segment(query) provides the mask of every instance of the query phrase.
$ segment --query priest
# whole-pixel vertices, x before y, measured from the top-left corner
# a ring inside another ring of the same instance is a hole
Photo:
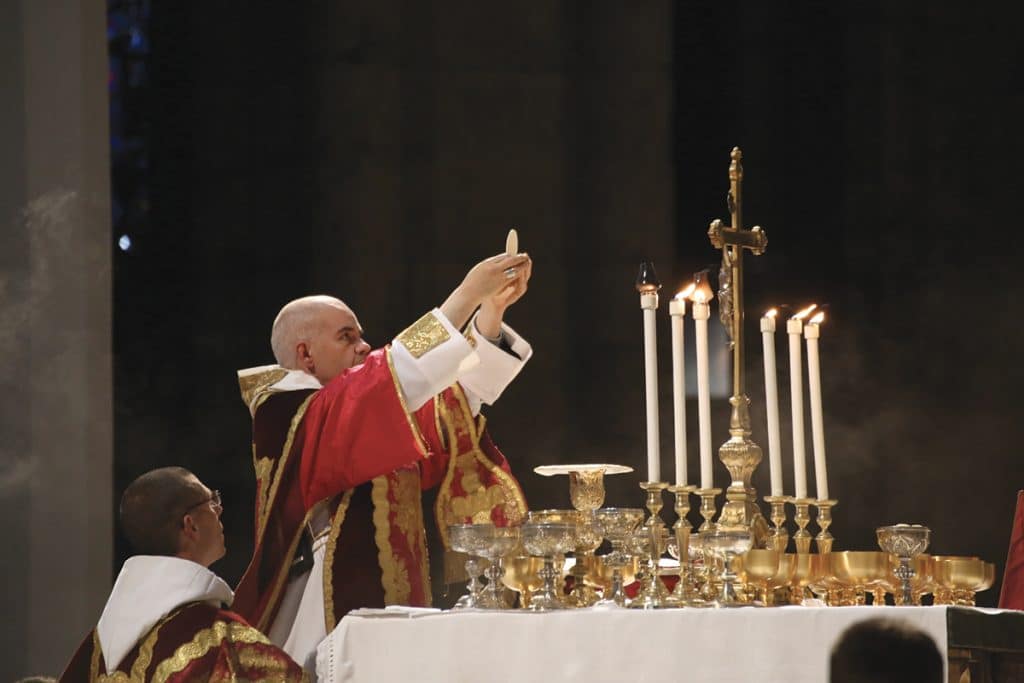
[[[491,440],[479,407],[494,402],[532,354],[531,346],[502,321],[506,310],[525,294],[533,265],[528,255],[511,253],[488,258],[473,267],[441,306],[427,313],[381,349],[371,351],[355,313],[339,299],[323,296],[305,297],[285,304],[274,322],[270,341],[278,364],[238,372],[242,396],[253,418],[253,461],[257,482],[254,555],[235,593],[237,609],[308,670],[315,670],[316,647],[346,613],[353,608],[430,604],[431,588],[420,491],[440,485],[434,513],[443,541],[452,523],[485,522],[504,525],[520,521],[528,508],[504,457]]]
[[[141,475],[124,492],[119,509],[124,534],[138,554],[126,560],[95,629],[87,636],[59,680],[63,683],[114,681],[164,681],[171,683],[202,681],[308,681],[301,667],[240,616],[223,608],[232,603],[233,595],[228,585],[207,568],[226,553],[221,519],[222,503],[218,492],[210,490],[186,469],[167,466]]]

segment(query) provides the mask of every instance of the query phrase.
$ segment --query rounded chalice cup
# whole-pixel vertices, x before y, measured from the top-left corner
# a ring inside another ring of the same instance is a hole
[[[539,575],[544,566],[543,558],[530,556],[520,545],[502,560],[504,571],[502,578],[504,585],[519,594],[519,605],[524,609],[529,607],[532,593],[545,584]]]
[[[912,564],[913,560],[927,550],[930,539],[930,529],[921,525],[901,524],[876,528],[878,544],[883,551],[899,558],[899,565],[893,573],[900,584],[899,592],[894,594],[897,598],[897,604],[915,605],[915,597],[912,585],[916,572]]]
[[[865,593],[883,585],[888,578],[890,560],[886,553],[875,551],[840,551],[828,553],[832,578],[843,589],[841,605],[863,605]]]
[[[720,578],[722,583],[720,592],[713,606],[724,607],[738,606],[746,604],[738,598],[735,584],[739,578],[734,569],[733,559],[748,552],[752,548],[753,540],[750,530],[746,528],[718,528],[704,534],[704,549],[723,560],[723,571]]]
[[[933,556],[933,577],[935,585],[935,604],[974,606],[976,592],[988,589],[995,580],[995,566],[976,557]]]
[[[485,571],[488,582],[485,588],[478,597],[478,606],[487,609],[508,609],[509,605],[504,599],[502,578],[504,571],[502,564],[502,558],[518,546],[520,541],[520,528],[512,526],[501,527],[490,525],[478,525],[491,527],[489,535],[484,532],[481,555],[491,563]]]
[[[630,557],[625,551],[625,542],[644,519],[644,510],[637,508],[602,508],[594,511],[594,524],[603,537],[609,540],[612,546],[612,552],[604,557],[603,563],[612,568],[612,583],[610,591],[605,591],[601,600],[595,603],[594,607],[625,607],[626,598],[623,589],[623,576],[622,569],[630,561]]]
[[[528,609],[532,611],[547,611],[567,607],[559,597],[562,572],[554,567],[554,558],[573,549],[577,532],[577,524],[568,523],[526,521],[521,528],[522,547],[531,555],[544,558],[544,566],[540,573],[545,585],[531,598]]]
[[[764,605],[769,605],[773,603],[773,589],[784,583],[773,583],[779,575],[780,560],[781,554],[773,549],[751,549],[739,559],[738,564],[741,580],[755,588],[755,600]]]
[[[482,575],[480,558],[484,557],[484,548],[489,539],[490,533],[488,529],[480,527],[493,527],[493,525],[461,524],[454,524],[447,527],[449,545],[452,550],[466,554],[468,557],[465,563],[465,568],[468,579],[467,593],[459,598],[453,609],[478,608],[483,585],[478,578]]]

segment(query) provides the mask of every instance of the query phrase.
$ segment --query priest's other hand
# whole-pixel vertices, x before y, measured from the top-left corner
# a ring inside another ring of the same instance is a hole
[[[523,294],[513,297],[512,293],[505,294],[506,290],[515,290],[517,282],[521,280],[524,273],[529,277],[530,259],[527,254],[518,254],[511,256],[501,254],[486,259],[475,265],[451,294],[441,307],[442,312],[454,326],[462,328],[477,307],[483,305],[485,301],[495,298],[503,300],[510,299],[506,306]]]
[[[505,311],[525,294],[528,288],[528,282],[532,273],[532,260],[527,256],[525,262],[516,268],[514,275],[511,279],[507,279],[505,286],[496,293],[483,299],[476,321],[476,326],[482,335],[492,338],[498,337],[501,331],[501,325]]]

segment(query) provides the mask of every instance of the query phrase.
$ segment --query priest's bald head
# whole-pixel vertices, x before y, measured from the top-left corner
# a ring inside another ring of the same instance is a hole
[[[372,348],[362,337],[363,331],[353,311],[341,301],[333,297],[322,295],[315,295],[293,300],[283,307],[274,321],[271,336],[271,343],[277,363],[287,369],[302,370],[316,377],[323,385],[346,370],[363,362]]]
[[[181,467],[164,467],[147,472],[132,482],[123,493],[120,505],[120,518],[123,531],[136,554],[173,556],[191,560],[207,567],[225,555],[223,527],[220,521],[222,509],[219,493],[208,488],[191,472]]]

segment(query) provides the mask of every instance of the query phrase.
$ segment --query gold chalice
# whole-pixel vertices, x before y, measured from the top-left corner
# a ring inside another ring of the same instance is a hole
[[[614,574],[617,569],[621,573],[621,585],[629,585],[634,581],[639,569],[639,557],[628,557],[624,566],[616,566],[606,560],[609,555],[595,555],[583,559],[583,567],[585,571],[585,580],[589,585],[601,588],[603,595],[611,595],[614,579]]]
[[[935,587],[935,604],[966,605],[971,606],[975,605],[975,593],[990,588],[995,579],[995,565],[974,557],[935,556],[933,560],[933,567]]]
[[[863,605],[865,592],[885,582],[889,573],[889,554],[876,551],[842,551],[829,553],[830,572],[835,581],[842,589],[842,596],[838,604],[847,605]]]
[[[517,554],[508,556],[503,559],[503,564],[505,571],[502,580],[505,586],[520,594],[520,607],[528,610],[532,592],[543,586],[544,582],[539,573],[544,566],[544,559],[540,557],[534,557],[521,553],[526,552],[520,547]]]
[[[773,604],[771,593],[775,586],[773,582],[779,573],[781,553],[773,549],[751,549],[735,560],[742,582],[754,587],[756,592],[755,600],[766,605]]]

